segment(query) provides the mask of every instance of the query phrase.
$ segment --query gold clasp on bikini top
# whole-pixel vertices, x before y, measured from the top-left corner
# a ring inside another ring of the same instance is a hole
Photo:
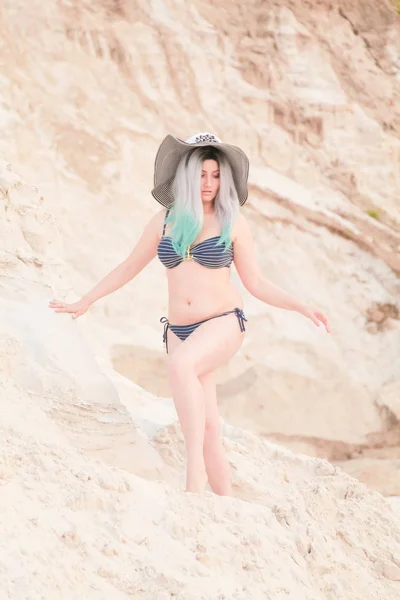
[[[193,257],[190,253],[190,248],[191,246],[190,245],[187,247],[186,254],[184,261],[193,259]]]

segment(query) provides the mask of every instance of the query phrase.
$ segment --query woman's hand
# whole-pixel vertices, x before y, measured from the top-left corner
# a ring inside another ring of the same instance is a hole
[[[330,333],[331,331],[327,318],[321,311],[316,310],[313,308],[308,306],[304,306],[299,312],[308,318],[310,318],[318,328],[322,322],[323,323],[327,332]]]
[[[66,313],[72,313],[72,318],[75,319],[81,316],[86,313],[90,306],[90,302],[82,298],[78,301],[70,304],[61,302],[56,300],[51,300],[49,303],[49,307],[54,309],[55,312]]]

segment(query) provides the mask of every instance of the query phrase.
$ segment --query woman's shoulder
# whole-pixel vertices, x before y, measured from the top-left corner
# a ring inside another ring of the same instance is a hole
[[[161,209],[154,214],[149,220],[145,228],[149,233],[161,234],[167,213],[167,209]]]
[[[152,217],[150,221],[151,222],[152,222],[156,225],[161,224],[165,221],[168,211],[168,209],[164,208],[162,209],[157,211]]]
[[[237,238],[249,232],[250,228],[248,220],[242,212],[239,212],[232,226],[232,230],[231,235],[232,241],[235,242]]]

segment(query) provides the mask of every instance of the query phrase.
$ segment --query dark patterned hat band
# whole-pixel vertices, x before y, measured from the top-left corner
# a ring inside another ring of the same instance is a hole
[[[211,133],[205,132],[201,133],[199,133],[194,135],[188,139],[187,138],[186,143],[192,144],[206,142],[217,143],[221,143],[221,139],[218,138],[218,137]]]

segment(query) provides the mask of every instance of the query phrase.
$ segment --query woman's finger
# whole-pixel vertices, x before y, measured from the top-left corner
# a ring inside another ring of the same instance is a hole
[[[317,313],[317,315],[320,320],[324,325],[326,329],[327,332],[330,333],[330,328],[327,317],[322,313]]]
[[[315,324],[319,327],[320,325],[320,323],[318,319],[315,314],[313,314],[312,319]]]
[[[329,326],[327,317],[322,313],[320,313],[320,319],[324,324],[327,331],[330,332],[330,328]]]

